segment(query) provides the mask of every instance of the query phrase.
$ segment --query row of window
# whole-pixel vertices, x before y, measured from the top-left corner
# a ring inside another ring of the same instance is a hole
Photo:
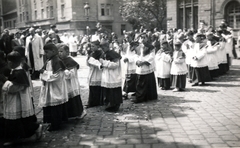
[[[240,28],[240,3],[236,1],[235,1],[228,3],[225,9],[226,9],[225,12],[226,12],[225,16],[226,20],[227,21],[229,26],[233,28]]]
[[[46,18],[50,18],[54,17],[54,11],[53,6],[49,6],[51,7],[46,7]],[[41,9],[41,19],[44,19],[45,18],[45,14],[44,9]],[[35,17],[37,20],[37,10],[35,10]]]
[[[178,0],[179,7],[178,8],[178,28],[198,28],[198,0]],[[225,18],[228,23],[229,26],[233,28],[240,28],[240,3],[237,1],[232,1],[228,3],[225,8]]]
[[[16,20],[7,20],[9,21],[4,21],[4,28],[15,28],[16,26]]]
[[[109,4],[101,4],[101,16],[111,16],[112,14],[112,7],[111,6],[113,5]]]
[[[41,19],[50,18],[54,17],[54,7],[52,6],[47,6],[46,8],[46,12],[44,8],[41,9]],[[101,4],[101,16],[111,16],[112,14],[112,5],[110,4]],[[19,11],[21,12],[20,15],[20,22],[29,21],[29,16],[28,12],[23,12]],[[61,17],[64,17],[65,15],[65,4],[62,4],[61,7]],[[34,12],[34,18],[35,20],[39,19],[38,16],[38,12],[36,9]],[[85,16],[88,16],[89,14],[89,9],[86,9],[85,12]],[[37,4],[35,2],[34,4],[35,8]]]
[[[19,0],[19,4],[20,6],[26,4],[28,4],[28,0]]]
[[[54,11],[53,6],[49,6],[51,7],[46,7],[46,17],[45,14],[45,10],[43,9],[41,9],[41,19],[50,18],[54,17]],[[20,22],[29,21],[29,16],[28,12],[24,12],[20,13],[20,20],[19,20]],[[34,12],[34,17],[36,21],[38,18],[38,13],[36,9]]]
[[[29,21],[29,16],[28,12],[24,13],[26,12],[22,12],[20,15],[20,22]]]

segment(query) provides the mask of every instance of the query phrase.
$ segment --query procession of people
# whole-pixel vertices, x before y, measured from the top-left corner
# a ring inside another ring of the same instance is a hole
[[[77,36],[73,32],[69,38],[67,32],[60,36],[55,25],[51,25],[49,31],[44,30],[32,27],[22,32],[16,32],[11,40],[8,29],[1,34],[0,44],[0,85],[1,89],[0,94],[0,138],[5,140],[5,145],[9,145],[17,141],[28,138],[40,139],[42,134],[42,123],[38,123],[35,112],[35,107],[33,104],[33,91],[32,80],[38,80],[42,82],[40,93],[38,106],[43,108],[43,123],[49,124],[48,131],[55,131],[61,129],[62,122],[73,119],[81,119],[85,116],[88,108],[99,106],[105,106],[105,111],[110,112],[118,112],[124,100],[130,99],[134,103],[143,103],[149,101],[158,99],[158,87],[163,91],[184,92],[186,89],[186,82],[192,83],[191,87],[198,86],[202,86],[222,75],[227,74],[230,68],[232,59],[236,57],[235,52],[235,40],[233,36],[232,30],[224,21],[221,25],[214,29],[210,26],[196,30],[192,29],[184,30],[174,28],[170,29],[166,32],[163,30],[160,31],[156,28],[152,30],[142,27],[138,30],[123,31],[124,36],[121,41],[114,32],[110,33],[102,27],[100,23],[97,24],[98,27],[94,35],[89,35]],[[79,53],[87,56],[86,62],[89,69],[88,81],[89,89],[88,103],[84,105],[81,98],[80,85],[78,79],[78,73],[81,63],[77,63],[74,59]]]

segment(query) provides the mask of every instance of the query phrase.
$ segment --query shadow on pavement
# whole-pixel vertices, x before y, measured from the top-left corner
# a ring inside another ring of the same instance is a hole
[[[217,90],[213,90],[209,89],[205,88],[207,89],[199,88],[200,87],[196,88],[188,88],[187,87],[186,92],[204,92],[211,93],[220,92]],[[213,86],[215,84],[211,85],[213,84],[209,85],[209,86]]]
[[[126,147],[130,145],[137,147],[148,147],[157,148],[164,147],[162,148],[193,147],[198,148],[199,146],[191,144],[191,142],[185,141],[181,138],[177,139],[173,139],[173,137],[169,131],[168,124],[164,122],[165,118],[173,119],[172,123],[176,122],[176,118],[186,117],[185,110],[194,110],[186,104],[189,103],[198,103],[201,101],[193,100],[184,100],[183,97],[167,96],[161,96],[158,100],[148,102],[140,104],[133,104],[130,100],[124,101],[123,105],[118,113],[109,113],[104,111],[104,107],[95,107],[87,110],[88,114],[83,120],[70,120],[63,124],[62,130],[51,132],[45,132],[41,140],[37,142],[32,142],[20,144],[13,147],[36,148],[58,147],[56,148],[69,147],[89,148],[94,147],[105,148],[109,147],[113,148]]]
[[[211,87],[239,87],[239,84],[234,85],[232,84],[227,84],[215,83],[216,84],[212,84]]]
[[[181,147],[186,148],[191,147],[200,148],[201,143],[194,141],[196,142],[187,141],[188,139],[181,138],[184,132],[179,131],[180,138],[179,139],[173,136],[168,125],[174,125],[179,119],[188,118],[188,114],[195,111],[192,106],[200,104],[202,102],[198,100],[191,100],[191,98],[185,98],[185,94],[193,92],[192,95],[199,95],[196,93],[212,93],[219,92],[219,90],[213,90],[214,87],[236,87],[237,85],[222,83],[220,82],[233,81],[239,82],[240,65],[233,65],[227,75],[222,76],[205,87],[187,87],[185,92],[174,95],[176,96],[168,95],[159,95],[158,100],[151,101],[144,103],[134,104],[129,100],[124,101],[118,113],[109,113],[105,111],[103,106],[91,108],[87,109],[88,115],[82,120],[70,120],[63,124],[62,130],[51,132],[45,132],[41,140],[37,142],[33,142],[21,144],[13,147],[23,148],[42,148],[55,147],[60,148],[65,147],[69,148],[73,147],[84,148],[92,148],[90,147],[105,148],[143,147],[160,148],[177,148]],[[81,95],[84,106],[87,102],[88,94],[88,87],[81,87]],[[36,93],[34,97],[36,105],[38,101],[39,88],[36,88]],[[177,126],[181,126],[177,123],[176,125],[176,130],[180,130]],[[37,117],[41,119],[41,113]],[[42,111],[38,108],[39,111]]]

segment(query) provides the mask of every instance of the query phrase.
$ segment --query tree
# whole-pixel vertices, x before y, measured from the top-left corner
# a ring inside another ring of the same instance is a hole
[[[166,0],[118,0],[120,3],[120,13],[124,20],[128,21],[132,25],[134,29],[143,26],[146,28],[152,29],[156,27],[160,29],[165,29],[166,27]]]

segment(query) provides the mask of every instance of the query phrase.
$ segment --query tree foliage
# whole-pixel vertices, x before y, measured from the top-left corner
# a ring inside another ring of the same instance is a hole
[[[121,16],[131,24],[132,24],[133,28],[138,28],[141,26],[152,29],[152,28],[156,27],[160,29],[164,29],[166,26],[166,0],[117,0],[119,1],[121,5],[120,8],[120,12]]]

